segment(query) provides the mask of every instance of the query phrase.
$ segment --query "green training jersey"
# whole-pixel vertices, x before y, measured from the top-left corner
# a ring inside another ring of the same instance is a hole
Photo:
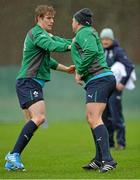
[[[37,25],[30,30],[27,34],[24,43],[23,56],[21,68],[18,75],[17,79],[24,78],[35,78],[47,81],[51,80],[50,79],[50,68],[52,69],[56,69],[58,65],[58,62],[52,58],[50,57],[50,53],[53,52],[64,52],[68,50],[68,46],[71,44],[71,40],[67,40],[59,37],[50,35],[48,32],[43,29],[37,24]]]
[[[91,27],[84,26],[77,31],[74,40],[73,38],[71,53],[72,59],[76,67],[76,70],[78,74],[82,76],[82,80],[85,82],[89,81],[89,80],[97,75],[98,75],[105,72],[109,72],[110,70],[106,62],[103,48],[99,37],[98,34],[94,28],[90,26]]]

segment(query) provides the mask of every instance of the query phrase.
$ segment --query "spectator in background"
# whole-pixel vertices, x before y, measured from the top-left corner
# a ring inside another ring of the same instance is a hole
[[[117,140],[117,149],[124,149],[126,146],[126,139],[125,124],[122,107],[122,99],[123,91],[125,87],[131,76],[134,66],[124,51],[119,45],[117,41],[115,40],[114,35],[112,29],[106,28],[101,31],[100,36],[105,52],[106,60],[109,67],[113,70],[112,68],[115,64],[120,66],[116,68],[121,70],[121,65],[124,66],[125,72],[125,74],[120,76],[122,77],[119,80],[119,82],[116,78],[117,82],[116,88],[115,90],[111,96],[109,100],[108,105],[106,109],[103,114],[103,119],[106,126],[108,130],[109,134],[110,147],[115,147],[114,137],[114,133],[116,130],[117,134],[116,136]],[[120,63],[121,64],[116,64],[116,63]]]

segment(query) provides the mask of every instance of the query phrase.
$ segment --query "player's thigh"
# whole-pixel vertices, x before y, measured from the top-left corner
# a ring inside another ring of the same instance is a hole
[[[98,78],[100,79],[93,80],[88,83],[85,88],[86,92],[86,104],[89,103],[103,103],[107,104],[108,102],[108,100],[112,92],[115,88],[116,82],[114,76],[105,76],[107,77]]]
[[[28,109],[31,105],[41,100],[44,100],[43,95],[43,91],[41,85],[37,82],[31,78],[25,78],[17,80],[16,86],[16,90],[20,105],[20,106],[24,111],[24,109]]]
[[[95,128],[100,125],[103,124],[102,117],[102,115],[106,105],[105,103],[88,103],[86,104],[87,116],[87,120],[91,128]]]
[[[32,119],[32,117],[30,111],[27,109],[23,109],[23,113],[25,118],[26,123],[27,122]]]
[[[86,106],[86,110],[88,118],[90,118],[94,120],[95,120],[99,121],[97,120],[102,119],[102,115],[105,109],[106,105],[106,103],[87,103]]]
[[[85,88],[86,92],[86,101],[87,117],[88,121],[92,126],[101,124],[102,122],[102,115],[104,111],[110,95],[113,89],[114,87],[115,89],[115,78],[112,76],[107,76],[109,77],[105,77],[94,80],[88,83]]]
[[[41,100],[31,105],[28,109],[31,115],[33,122],[34,120],[37,125],[38,125],[42,124],[45,120],[45,104],[44,100]]]

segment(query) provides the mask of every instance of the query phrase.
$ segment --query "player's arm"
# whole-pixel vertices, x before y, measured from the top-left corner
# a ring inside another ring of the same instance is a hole
[[[64,52],[69,50],[70,48],[70,44],[67,42],[62,42],[53,40],[52,37],[50,37],[48,33],[39,33],[35,35],[34,38],[34,44],[43,49],[47,51],[47,50],[51,52]]]
[[[66,66],[57,62],[55,59],[51,58],[50,61],[50,67],[51,69],[59,71],[64,72],[71,74],[75,72],[75,66],[74,65]]]
[[[66,43],[70,45],[71,45],[72,41],[72,39],[67,39],[56,36],[53,36],[52,38],[57,41],[64,43]]]
[[[81,53],[81,62],[79,68],[77,69],[77,73],[81,76],[83,76],[87,71],[89,67],[93,61],[93,60],[95,57],[98,51],[98,47],[97,46],[95,37],[91,34],[80,34],[79,38],[78,39],[78,43],[80,46],[82,50],[82,51],[78,53]]]
[[[52,39],[63,43],[67,43],[67,44],[71,45],[72,41],[72,39],[61,38],[61,37],[53,35],[54,34],[49,33],[49,36],[53,38]]]

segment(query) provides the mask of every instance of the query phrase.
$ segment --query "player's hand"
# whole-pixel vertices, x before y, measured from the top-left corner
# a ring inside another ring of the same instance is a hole
[[[123,84],[119,83],[116,85],[116,89],[119,91],[123,91],[125,87]]]
[[[75,79],[78,84],[82,86],[83,85],[83,81],[81,80],[81,76],[80,75],[76,73],[75,75]]]
[[[75,65],[69,65],[71,66],[67,67],[67,73],[71,74],[75,73]]]

